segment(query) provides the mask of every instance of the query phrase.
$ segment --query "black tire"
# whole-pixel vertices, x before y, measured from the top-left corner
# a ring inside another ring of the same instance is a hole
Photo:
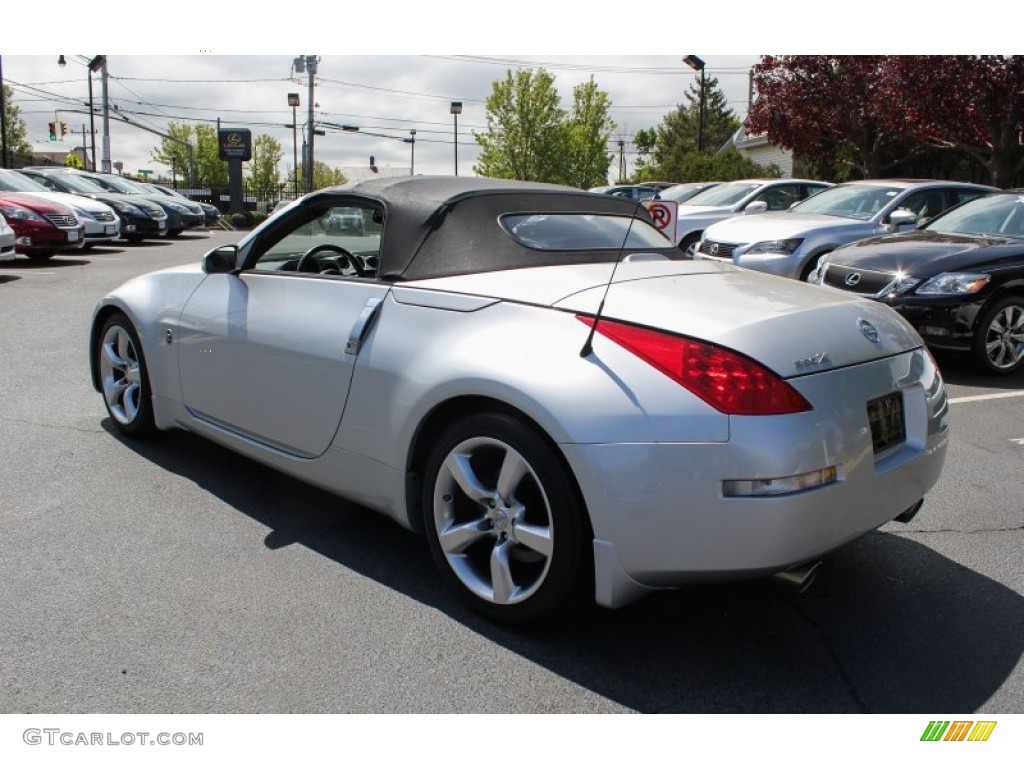
[[[139,243],[143,241],[144,237],[143,235],[136,235],[126,235],[125,239],[128,243],[135,244]]]
[[[101,392],[106,409],[116,429],[124,435],[136,437],[147,435],[155,431],[148,371],[139,337],[132,324],[123,313],[115,313],[106,320],[98,336],[94,353],[100,375]]]
[[[1024,364],[1024,296],[1014,295],[1002,299],[986,309],[975,329],[972,352],[976,365],[982,372],[993,375],[1009,375],[1021,369]]]
[[[26,254],[28,258],[32,261],[39,262],[45,261],[51,258],[56,255],[56,251],[48,251],[46,252],[39,252],[30,254]]]
[[[695,258],[695,253],[698,242],[699,243],[702,233],[691,233],[683,238],[678,247],[683,254],[685,258],[691,259]]]
[[[174,229],[169,231],[165,235],[170,238],[176,237],[182,234],[183,229]]]
[[[426,533],[434,559],[448,584],[475,609],[492,619],[507,623],[533,623],[550,619],[563,608],[583,600],[589,568],[585,560],[587,551],[585,513],[563,464],[547,441],[532,428],[503,413],[481,413],[459,420],[446,429],[434,443],[423,473],[422,506]],[[502,470],[510,480],[502,481]]]

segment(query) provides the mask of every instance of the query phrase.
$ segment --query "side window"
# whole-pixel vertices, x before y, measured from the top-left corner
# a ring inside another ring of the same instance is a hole
[[[787,210],[792,204],[800,199],[800,191],[798,186],[794,184],[792,185],[783,185],[771,187],[765,190],[755,197],[752,202],[759,201],[763,201],[767,203],[768,211],[782,211]]]
[[[948,207],[952,207],[988,194],[987,192],[981,190],[963,189],[958,188],[947,190],[948,198]]]
[[[916,215],[919,224],[931,219],[943,211],[946,207],[943,192],[939,189],[917,191],[907,196],[902,202],[898,204],[897,209],[909,210]]]
[[[801,195],[801,199],[805,199],[810,198],[828,188],[824,186],[810,185],[804,185],[800,187]]]
[[[376,277],[384,219],[382,210],[374,205],[362,203],[347,204],[311,211],[298,211],[291,227],[277,232],[269,242],[263,246],[252,268],[258,271],[302,272],[347,277]]]

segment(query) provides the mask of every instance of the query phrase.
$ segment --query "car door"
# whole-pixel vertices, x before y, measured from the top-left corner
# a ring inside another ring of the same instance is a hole
[[[382,231],[382,213],[375,204],[348,201],[294,210],[285,222],[243,254],[245,268],[238,274],[210,274],[186,303],[179,321],[178,360],[183,402],[194,416],[288,453],[307,458],[320,455],[328,448],[341,421],[360,344],[390,287],[375,278]],[[360,231],[336,227],[340,216],[352,217],[355,208],[366,223]]]

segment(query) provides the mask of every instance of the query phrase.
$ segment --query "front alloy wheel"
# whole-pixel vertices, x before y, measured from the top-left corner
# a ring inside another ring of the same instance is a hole
[[[150,430],[153,425],[152,406],[149,400],[149,390],[144,360],[138,338],[130,322],[122,315],[113,315],[105,324],[101,332],[99,347],[97,351],[101,386],[105,405],[118,430],[125,434],[140,434]]]
[[[1024,365],[1024,299],[1017,297],[1010,297],[999,302],[986,313],[978,327],[974,348],[976,358],[983,369],[987,372],[1001,375],[1013,373]]]
[[[557,457],[543,439],[516,420],[500,414],[484,414],[459,422],[440,439],[428,463],[424,492],[425,524],[435,559],[452,584],[474,607],[495,619],[507,621],[533,621],[549,617],[565,602],[579,580],[582,549],[581,507]]]

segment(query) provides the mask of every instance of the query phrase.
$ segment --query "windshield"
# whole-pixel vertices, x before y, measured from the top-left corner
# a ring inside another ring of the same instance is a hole
[[[765,185],[761,182],[731,182],[718,185],[692,197],[681,204],[691,206],[724,206],[733,205]]]
[[[660,199],[680,202],[684,202],[709,189],[709,184],[695,183],[693,184],[681,184],[662,190],[659,194]]]
[[[6,191],[36,193],[49,191],[44,186],[29,178],[17,172],[0,172],[0,190]]]
[[[517,241],[530,248],[548,251],[572,251],[605,250],[628,248],[666,248],[670,246],[668,239],[654,227],[644,221],[624,216],[567,213],[563,214],[523,214],[507,215],[501,218],[502,227]]]
[[[1007,237],[1024,240],[1024,196],[1017,194],[1004,194],[977,198],[953,209],[934,219],[922,228],[927,231],[945,234],[960,234]]]
[[[102,193],[106,191],[102,186],[83,176],[67,173],[62,173],[45,177],[51,180],[57,185],[75,192],[86,194],[91,194]]]
[[[134,194],[152,194],[142,185],[127,179],[110,177],[104,177],[101,182],[108,184],[113,188],[119,191]]]
[[[860,220],[869,220],[904,190],[896,187],[855,184],[836,186],[822,191],[791,209],[792,213],[805,214],[820,214]]]

